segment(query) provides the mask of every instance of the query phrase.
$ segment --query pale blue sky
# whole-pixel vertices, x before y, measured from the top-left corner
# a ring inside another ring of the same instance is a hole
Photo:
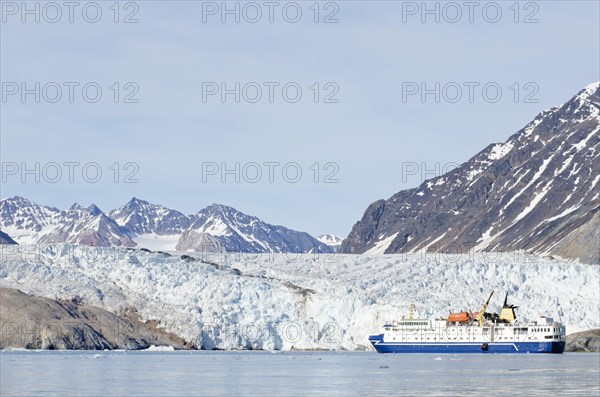
[[[536,1],[537,8],[521,9],[520,20],[533,11],[539,23],[514,23],[513,2],[500,2],[503,14],[498,23],[487,23],[478,9],[471,24],[465,14],[457,23],[420,21],[419,15],[401,18],[406,2],[338,2],[337,24],[314,23],[310,2],[299,2],[304,14],[298,24],[286,23],[276,9],[275,22],[221,23],[217,16],[208,16],[208,23],[202,23],[202,2],[138,1],[137,24],[113,23],[112,2],[100,2],[104,14],[98,24],[87,23],[76,10],[74,23],[68,23],[66,15],[57,23],[22,21],[2,2],[4,20],[1,27],[1,80],[5,83],[98,82],[104,93],[98,103],[86,103],[76,89],[74,104],[66,100],[66,88],[59,103],[34,102],[31,95],[22,104],[18,96],[8,96],[1,104],[1,154],[3,163],[33,163],[97,162],[104,172],[99,183],[87,183],[78,173],[70,184],[65,173],[58,183],[21,181],[19,175],[4,175],[0,196],[22,195],[40,203],[64,208],[75,202],[94,203],[107,212],[136,196],[189,214],[215,202],[229,205],[270,222],[314,234],[331,233],[345,236],[370,203],[422,182],[419,175],[402,178],[402,162],[434,164],[461,163],[491,143],[505,140],[544,109],[564,102],[587,84],[599,80],[599,10],[597,1]],[[304,94],[298,103],[287,103],[277,93],[273,104],[264,99],[258,103],[222,103],[213,97],[202,101],[202,82],[298,82]],[[455,103],[415,100],[402,101],[402,82],[442,82],[497,82],[504,91],[500,101],[488,104],[477,90],[473,104],[465,99]],[[222,183],[217,175],[202,181],[202,162],[233,163],[298,162],[304,174],[298,183],[286,182],[277,168],[274,183],[269,183],[265,173],[259,182]],[[515,103],[509,87],[514,83],[534,82],[539,88],[538,103]],[[138,103],[112,103],[112,82],[136,82]],[[338,84],[337,103],[314,103],[309,87],[315,82]],[[111,164],[133,162],[139,166],[138,183],[123,183],[124,171],[119,175],[120,183],[114,183]],[[337,163],[337,183],[321,183],[328,170],[321,169],[320,182],[314,184],[311,164]],[[120,19],[131,10],[121,10]]]

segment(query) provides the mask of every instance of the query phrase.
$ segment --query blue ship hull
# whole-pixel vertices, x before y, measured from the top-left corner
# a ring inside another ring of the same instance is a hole
[[[563,341],[541,342],[502,342],[490,343],[468,342],[417,342],[413,343],[393,342],[383,342],[383,334],[369,336],[369,340],[379,353],[429,353],[444,354],[467,353],[537,353],[554,353],[559,354],[564,352],[566,343]]]

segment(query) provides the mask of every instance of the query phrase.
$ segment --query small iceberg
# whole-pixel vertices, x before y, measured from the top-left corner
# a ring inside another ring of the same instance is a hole
[[[144,351],[156,351],[160,352],[165,351],[175,351],[175,348],[172,346],[158,346],[152,345],[146,349],[141,350]]]

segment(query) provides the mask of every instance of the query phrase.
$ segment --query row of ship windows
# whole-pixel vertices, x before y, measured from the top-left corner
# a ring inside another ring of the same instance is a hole
[[[535,332],[559,332],[560,327],[556,327],[552,328],[533,328],[532,331]]]
[[[405,322],[400,325],[401,326],[426,326],[429,324],[426,322]],[[391,329],[395,331],[399,330],[400,328],[395,327],[393,328],[385,327],[385,330],[388,331]]]
[[[556,334],[554,335],[545,335],[544,338],[547,339],[560,339],[560,336]],[[501,339],[508,340],[514,339],[514,337],[498,337],[497,340],[503,340]],[[530,340],[535,340],[538,338],[530,336],[527,338]]]

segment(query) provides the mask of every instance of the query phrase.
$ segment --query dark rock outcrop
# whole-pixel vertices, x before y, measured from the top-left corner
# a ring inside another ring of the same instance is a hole
[[[148,348],[152,345],[159,346],[171,346],[177,349],[190,349],[196,347],[177,336],[161,329],[156,321],[141,322],[134,309],[124,312],[125,317],[119,316],[98,307],[83,305],[75,298],[71,300],[56,300],[29,295],[15,289],[7,288],[0,288],[0,349],[8,348],[94,350],[103,349],[126,349],[135,350]]]
[[[600,352],[600,329],[595,329],[571,334],[567,336],[566,352]]]
[[[225,250],[223,246],[216,236],[214,237],[207,233],[197,232],[193,230],[185,230],[178,239],[178,243],[175,248],[178,251],[191,251],[209,253],[215,253],[224,252]]]
[[[0,244],[17,244],[9,235],[1,231],[0,232]]]

